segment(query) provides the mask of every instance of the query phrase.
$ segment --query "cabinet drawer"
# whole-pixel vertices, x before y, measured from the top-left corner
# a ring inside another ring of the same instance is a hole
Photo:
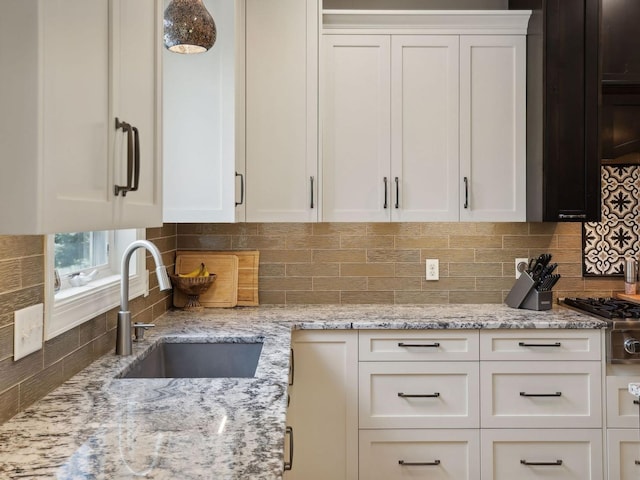
[[[486,330],[480,331],[480,356],[482,360],[601,360],[601,330],[559,330],[515,330],[497,332]]]
[[[359,366],[359,412],[360,428],[475,428],[479,426],[478,417],[478,364],[474,362],[397,362],[391,363],[361,362]]]
[[[479,430],[361,430],[359,441],[360,449],[359,478],[369,480],[421,479],[438,480],[479,480],[480,476],[478,471],[479,459]]]
[[[608,471],[608,476],[609,480],[637,480],[640,476],[640,464],[635,462],[640,462],[640,435],[637,428],[633,429],[611,429],[607,431]],[[637,427],[637,420],[635,426]]]
[[[481,395],[481,420],[483,427],[494,428],[559,428],[598,428],[602,427],[601,402],[601,362],[483,362],[480,367]]]
[[[640,377],[636,376],[631,376],[627,377],[621,376],[606,376],[606,391],[607,405],[606,409],[607,415],[607,427],[612,428],[638,428],[640,408],[637,403],[638,398],[628,392],[628,384],[636,382],[640,384]]]
[[[416,331],[395,330],[391,331],[359,331],[359,357],[361,361],[421,361],[430,360],[443,361],[460,360],[477,361],[479,357],[479,331],[451,330],[428,330]]]
[[[483,479],[503,480],[603,480],[602,451],[602,437],[601,430],[590,429],[570,430],[513,430],[483,430],[481,434],[482,454],[481,462]],[[532,465],[537,463],[549,464],[547,465]]]

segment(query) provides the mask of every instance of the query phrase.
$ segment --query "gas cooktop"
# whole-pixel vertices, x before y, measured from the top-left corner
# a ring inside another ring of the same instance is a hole
[[[627,320],[634,319],[640,319],[640,304],[633,303],[623,300],[612,298],[574,298],[568,297],[563,300],[564,304],[568,305],[580,310],[585,311],[606,319],[623,319]]]

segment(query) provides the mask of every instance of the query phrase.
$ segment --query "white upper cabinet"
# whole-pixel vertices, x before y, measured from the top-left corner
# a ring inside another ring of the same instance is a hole
[[[467,35],[460,38],[460,174],[463,179],[460,216],[462,221],[526,221],[526,37],[522,35]]]
[[[297,222],[318,221],[318,209],[317,113],[318,107],[318,0],[247,0],[246,5],[246,220],[251,222],[268,221]]]
[[[322,198],[324,221],[383,221],[389,219],[390,193],[390,38],[386,36],[352,35],[335,36],[324,36],[325,73],[322,129],[323,153]]]
[[[0,223],[0,234],[34,234],[161,225],[160,155],[159,64],[158,52],[161,45],[162,11],[158,1],[84,0],[23,0],[0,3],[0,63],[3,67],[3,88],[0,92],[0,138],[5,172],[0,179],[0,198],[5,206]],[[114,185],[127,185],[127,159],[131,162],[131,181],[135,179],[135,165],[140,164],[139,188],[125,196],[115,196]],[[137,129],[138,148],[131,128],[131,153],[128,157],[127,140],[122,130],[116,131],[116,117]]]
[[[164,50],[163,59],[164,164],[163,215],[164,222],[233,222],[236,218],[236,202],[241,202],[240,191],[236,192],[236,162],[243,166],[243,132],[244,76],[242,71],[244,62],[244,2],[231,2],[224,0],[205,0],[205,5],[213,17],[217,27],[217,40],[208,52],[192,55],[181,55]]]
[[[451,11],[441,12],[324,11],[321,106],[323,221],[525,221],[525,175],[526,27],[530,12],[497,11],[483,12]]]

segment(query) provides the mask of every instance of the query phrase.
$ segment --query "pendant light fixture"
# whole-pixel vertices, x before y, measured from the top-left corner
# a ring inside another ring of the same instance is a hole
[[[164,13],[164,43],[166,48],[173,52],[186,54],[197,53],[204,53],[214,45],[216,38],[216,28],[214,20],[206,8],[202,0],[171,0]]]

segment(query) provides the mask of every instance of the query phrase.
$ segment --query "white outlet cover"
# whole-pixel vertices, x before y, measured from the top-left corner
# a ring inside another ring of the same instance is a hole
[[[42,348],[43,342],[44,305],[41,303],[14,312],[14,361],[18,360]]]
[[[439,280],[439,259],[426,259],[426,280],[431,281],[435,281]]]

